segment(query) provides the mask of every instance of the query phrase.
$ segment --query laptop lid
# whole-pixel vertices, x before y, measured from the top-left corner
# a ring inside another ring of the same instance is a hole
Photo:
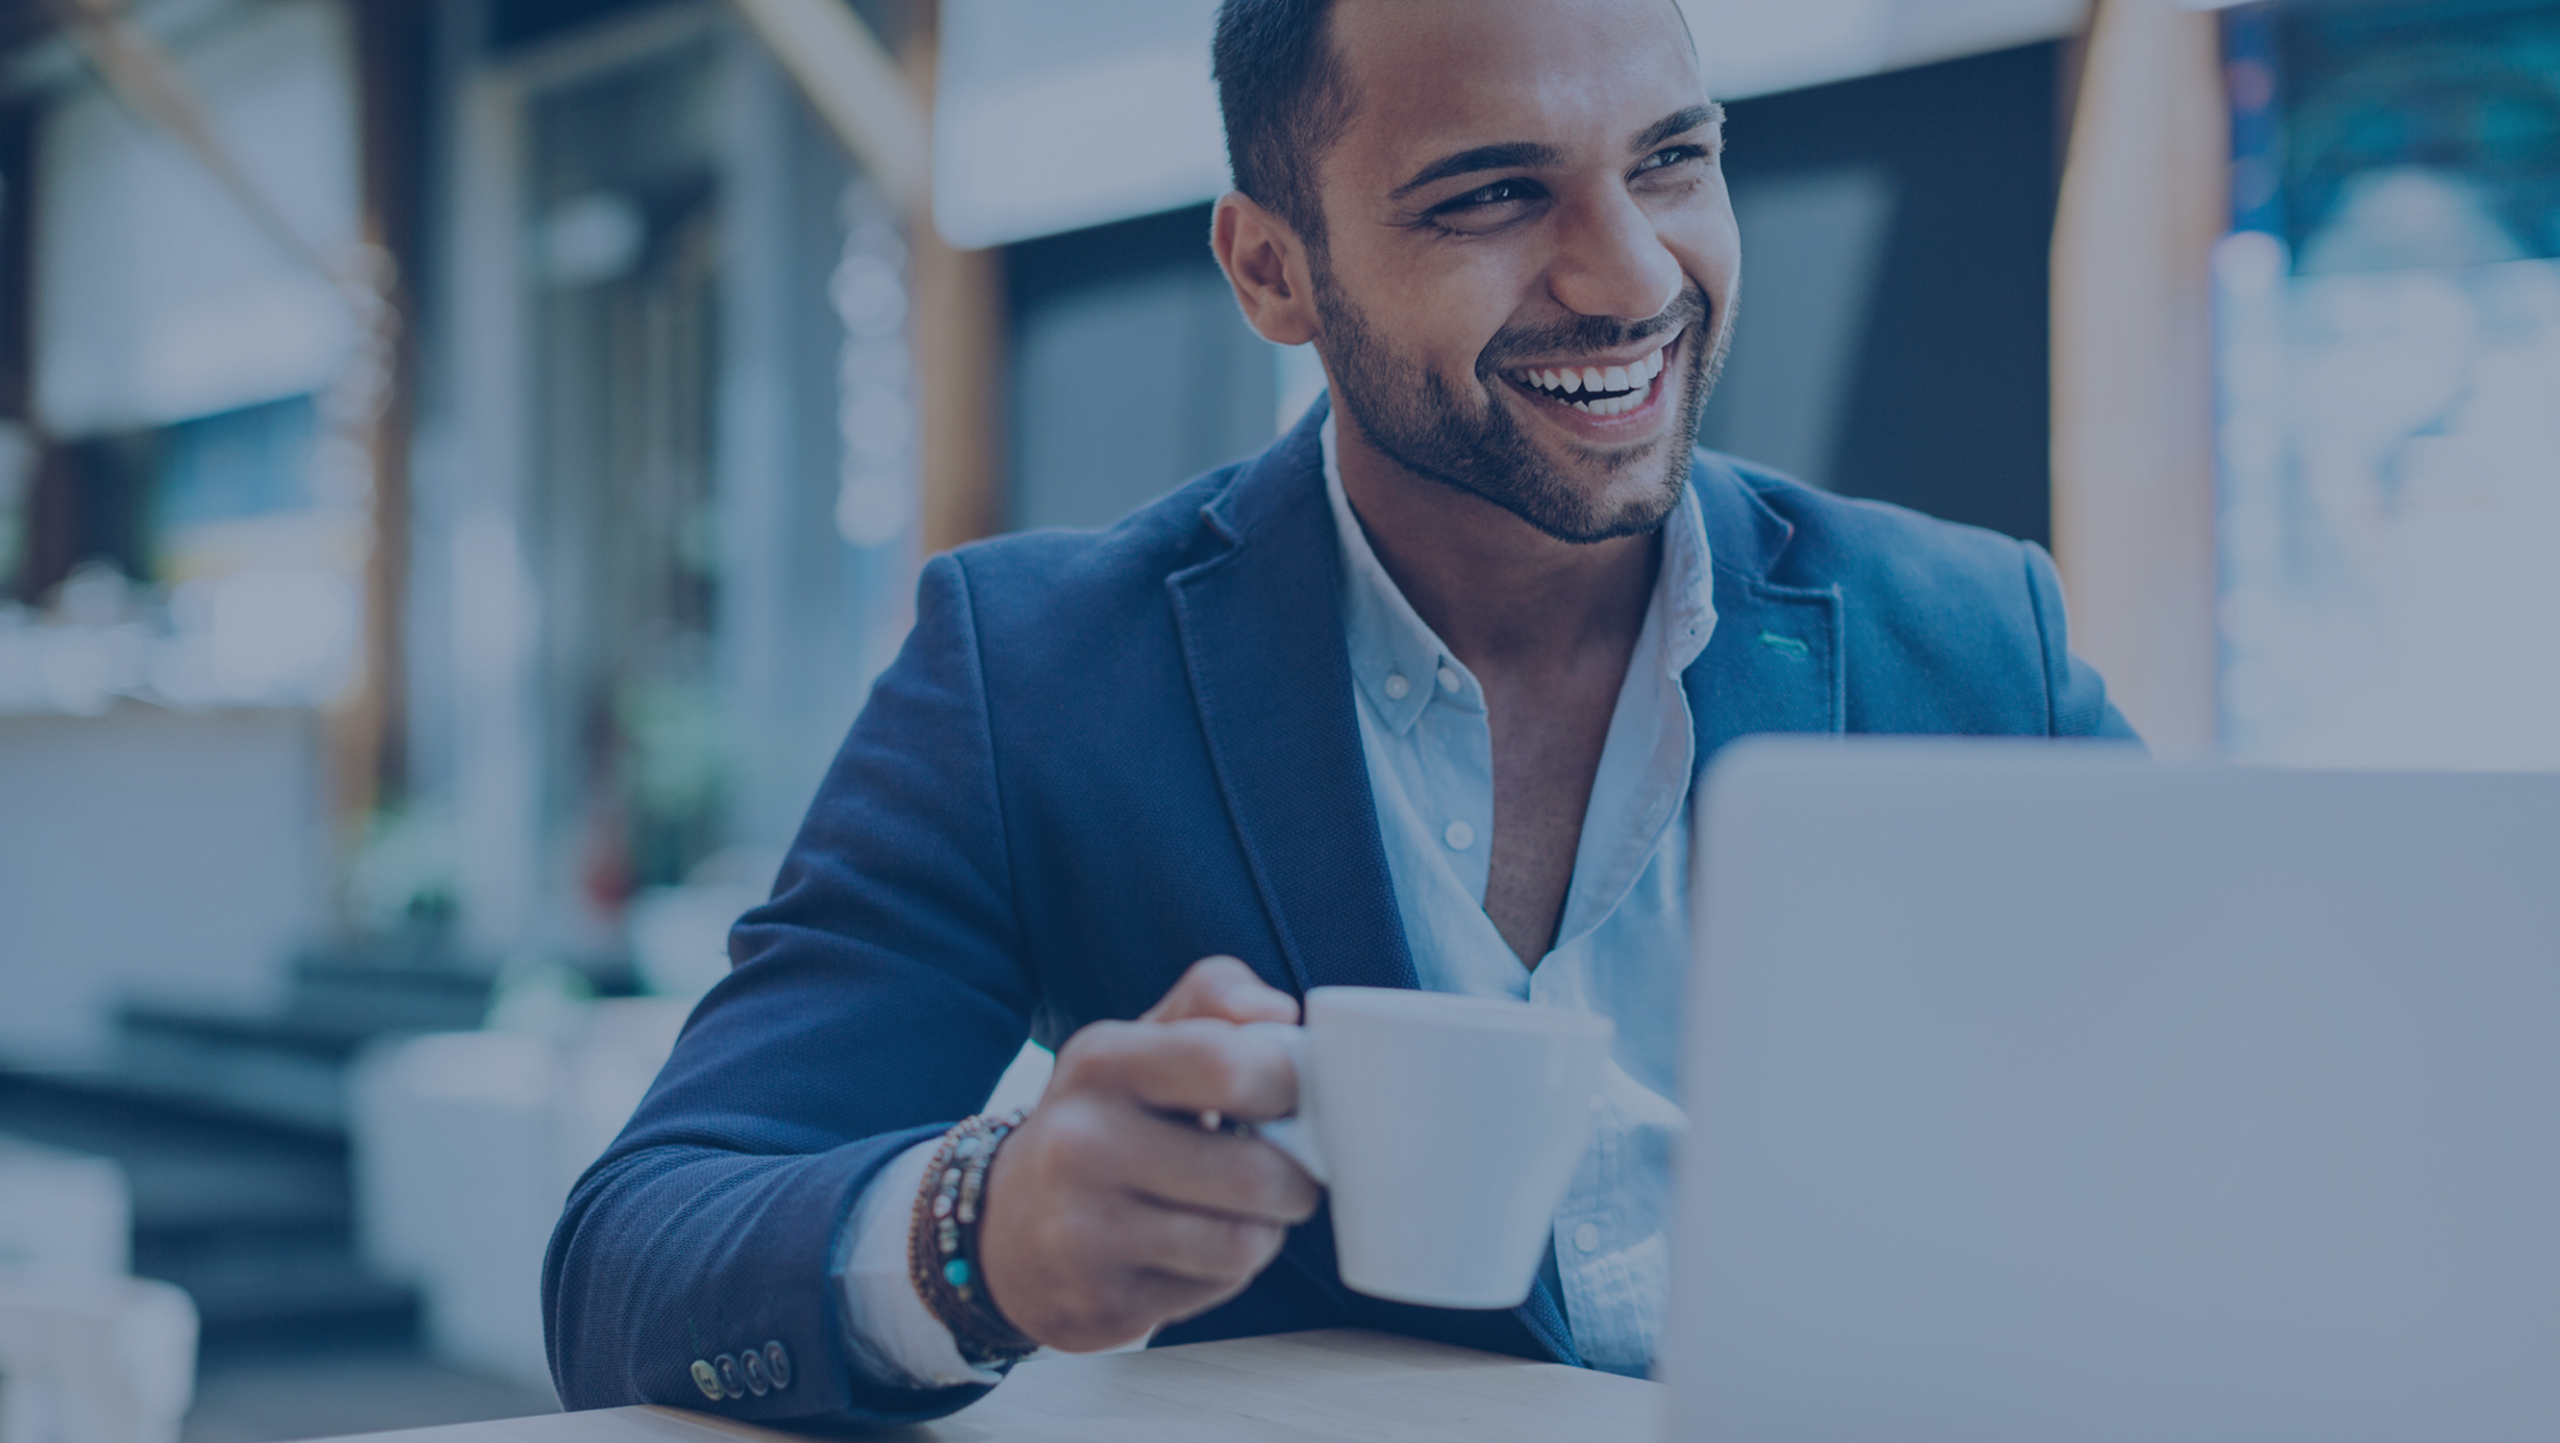
[[[1682,1154],[1671,1330],[1661,1357],[1677,1443],[2062,1443],[2560,1438],[2560,778],[2156,769],[2113,749],[2034,743],[1769,740],[1735,745],[1709,775],[1698,812],[1698,952],[1687,1004],[1683,1089],[1692,1128]]]

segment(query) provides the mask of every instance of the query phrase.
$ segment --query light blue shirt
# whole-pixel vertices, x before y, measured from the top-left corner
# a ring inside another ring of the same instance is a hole
[[[1667,1303],[1671,1151],[1686,1122],[1672,1099],[1688,946],[1688,804],[1696,737],[1681,674],[1705,648],[1714,626],[1707,533],[1694,491],[1665,522],[1659,576],[1604,743],[1556,943],[1534,970],[1521,965],[1484,910],[1493,819],[1491,735],[1480,685],[1415,612],[1378,561],[1342,491],[1331,419],[1322,430],[1324,470],[1343,560],[1346,638],[1367,769],[1403,927],[1422,987],[1595,1012],[1615,1021],[1614,1053],[1596,1103],[1594,1137],[1553,1223],[1554,1271],[1576,1346],[1586,1364],[1621,1372],[1644,1372],[1659,1344]],[[995,1383],[1000,1374],[970,1366],[907,1280],[908,1213],[936,1138],[894,1158],[856,1200],[843,1287],[855,1362],[868,1377],[908,1387]]]
[[[1686,1121],[1674,1102],[1682,992],[1689,957],[1687,823],[1696,734],[1681,675],[1706,647],[1715,623],[1707,536],[1697,496],[1688,491],[1664,525],[1658,580],[1610,722],[1554,947],[1532,969],[1520,963],[1485,911],[1494,800],[1490,724],[1480,684],[1416,613],[1376,557],[1346,497],[1339,473],[1333,420],[1322,431],[1324,469],[1343,559],[1346,638],[1366,762],[1391,878],[1420,984],[1426,989],[1510,998],[1605,1015],[1617,1025],[1613,1058],[1596,1101],[1594,1138],[1554,1219],[1554,1272],[1576,1347],[1588,1365],[1627,1373],[1645,1370],[1659,1345],[1669,1295],[1667,1246],[1673,1149]]]

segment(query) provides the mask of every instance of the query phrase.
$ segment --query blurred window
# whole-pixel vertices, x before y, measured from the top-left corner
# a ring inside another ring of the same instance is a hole
[[[2560,769],[2560,656],[2550,622],[2560,611],[2560,468],[2560,39],[2560,4],[2478,0],[2464,4],[2251,7],[2228,16],[2224,37],[2233,116],[2235,228],[2215,260],[2220,405],[2222,720],[2225,748],[2239,760],[2337,766]]]
[[[2048,42],[1737,101],[1728,106],[1725,166],[1745,261],[1733,353],[1701,425],[1701,442],[1782,469],[1811,484],[2042,542],[2049,529],[2049,253],[2057,198],[2063,47]]]
[[[1208,208],[1193,208],[1017,245],[1009,258],[1015,332],[1012,521],[1018,527],[1103,525],[1173,488],[1193,474],[1257,450],[1271,441],[1279,375],[1276,352],[1241,319],[1230,288],[1206,245]]]
[[[585,882],[613,904],[639,882],[671,882],[718,845],[721,762],[713,648],[722,588],[714,482],[719,320],[719,45],[711,39],[538,97],[528,114],[536,261],[534,306],[538,484],[533,504],[546,662],[540,669],[550,812],[559,823],[586,832]]]
[[[21,76],[35,88],[26,216],[10,223],[30,243],[30,418],[0,464],[0,576],[20,596],[49,608],[41,627],[19,619],[0,638],[0,709],[97,713],[122,694],[183,705],[319,705],[337,699],[358,674],[371,462],[322,441],[314,399],[348,373],[358,333],[341,291],[253,219],[197,158],[80,67]],[[204,7],[177,18],[159,39],[219,145],[310,253],[339,254],[359,235],[358,123],[347,16],[332,0],[274,0]]]
[[[49,105],[38,141],[35,264],[36,408],[48,430],[71,437],[173,422],[319,390],[329,382],[354,335],[348,312],[329,284],[263,234],[196,161],[84,73]],[[357,131],[348,38],[342,9],[328,0],[276,0],[265,5],[225,7],[211,23],[170,47],[178,68],[204,102],[211,128],[299,235],[325,252],[357,239]]]
[[[906,251],[896,210],[861,174],[778,67],[721,8],[662,5],[483,52],[464,90],[469,134],[490,140],[457,154],[452,322],[443,343],[469,458],[422,465],[419,494],[452,496],[450,508],[419,509],[418,657],[454,657],[450,683],[431,675],[414,689],[419,790],[453,818],[456,892],[465,929],[491,945],[602,953],[622,946],[630,918],[705,910],[661,890],[700,891],[734,914],[737,889],[762,892],[870,683],[904,634],[913,583],[919,503]]]

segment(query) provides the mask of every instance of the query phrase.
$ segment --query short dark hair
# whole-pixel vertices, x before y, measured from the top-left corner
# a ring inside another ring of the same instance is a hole
[[[1350,119],[1353,97],[1328,31],[1333,0],[1221,0],[1213,44],[1213,71],[1220,102],[1234,187],[1285,220],[1309,245],[1321,248],[1325,229],[1316,175],[1319,161]]]

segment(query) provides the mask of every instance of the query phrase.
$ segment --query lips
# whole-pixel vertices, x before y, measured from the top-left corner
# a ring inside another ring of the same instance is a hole
[[[1666,366],[1666,354],[1683,332],[1675,332],[1652,351],[1633,360],[1616,364],[1560,364],[1513,368],[1502,373],[1508,380],[1549,400],[1596,417],[1609,417],[1632,411],[1645,402],[1654,382]]]

